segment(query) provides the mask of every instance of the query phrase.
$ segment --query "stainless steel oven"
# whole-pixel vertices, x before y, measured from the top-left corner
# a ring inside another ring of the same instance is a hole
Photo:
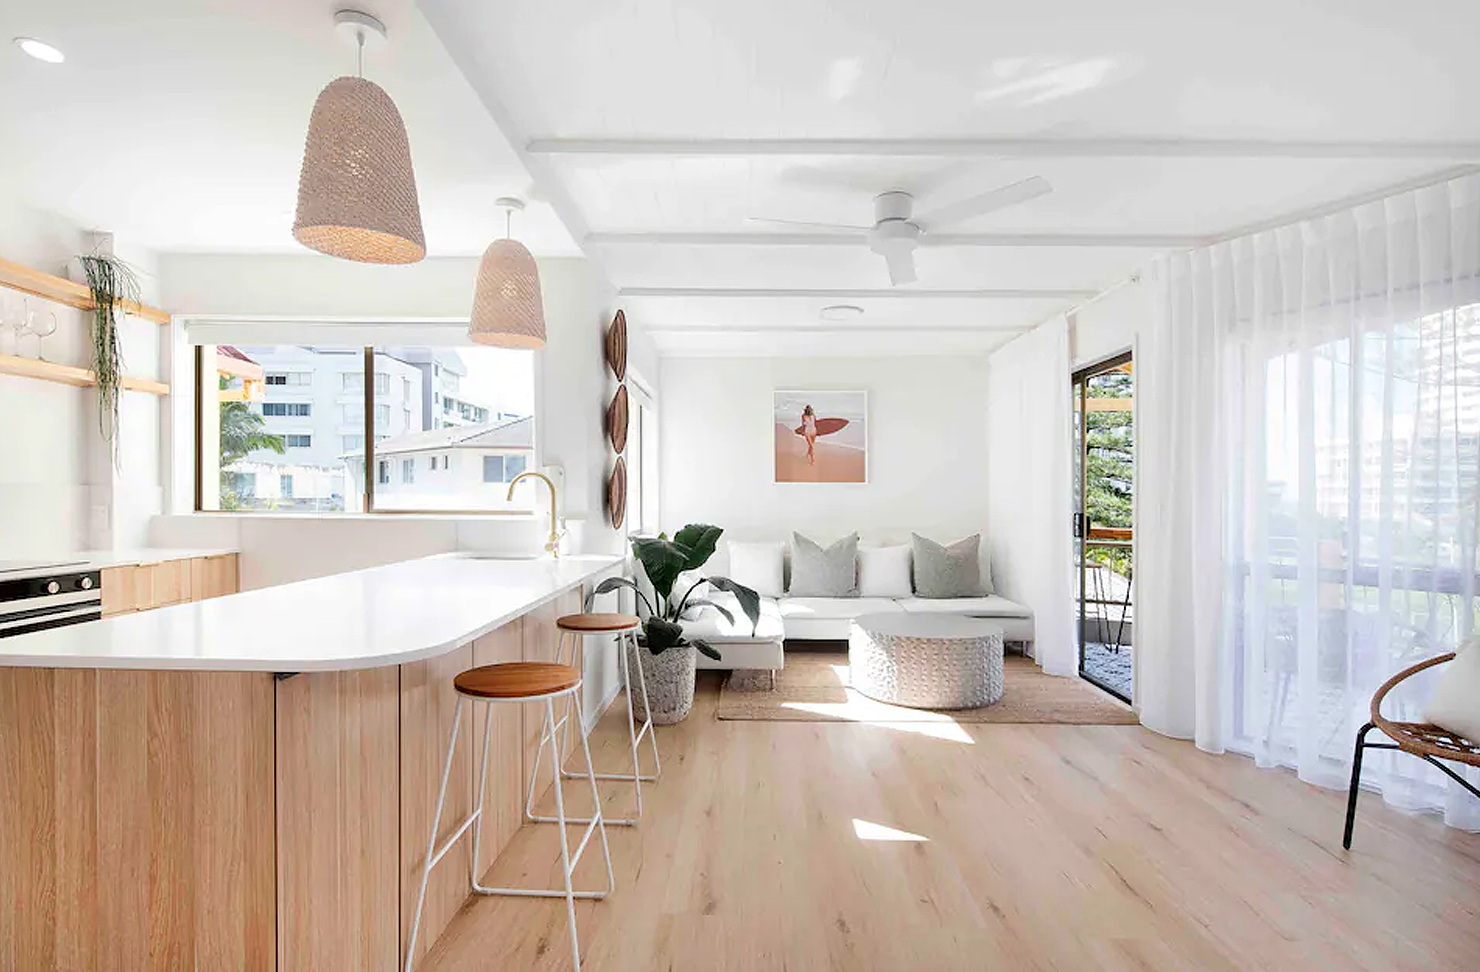
[[[0,638],[11,637],[36,631],[101,619],[101,573],[83,562],[0,562]]]

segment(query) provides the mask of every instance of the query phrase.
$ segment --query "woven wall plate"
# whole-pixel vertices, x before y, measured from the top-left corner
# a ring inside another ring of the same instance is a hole
[[[623,526],[627,502],[627,472],[625,459],[619,456],[613,470],[608,484],[607,495],[607,503],[608,511],[613,527],[619,529]]]
[[[627,326],[624,310],[618,309],[607,331],[605,342],[606,361],[618,381],[624,381],[627,363]]]
[[[629,405],[628,392],[625,385],[620,385],[607,410],[606,419],[608,434],[612,447],[619,455],[624,452],[628,437],[629,423]]]

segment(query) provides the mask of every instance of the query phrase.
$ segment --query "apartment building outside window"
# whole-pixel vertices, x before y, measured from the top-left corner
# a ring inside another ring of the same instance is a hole
[[[201,510],[335,512],[399,511],[522,512],[530,506],[532,496],[521,493],[517,505],[507,500],[507,479],[534,464],[533,405],[533,354],[482,347],[360,347],[320,345],[219,345],[198,343],[199,446],[196,507]],[[212,337],[233,326],[211,324]],[[485,459],[493,477],[484,481]]]

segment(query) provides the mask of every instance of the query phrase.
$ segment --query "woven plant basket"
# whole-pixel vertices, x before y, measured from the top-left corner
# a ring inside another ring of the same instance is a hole
[[[695,649],[690,645],[668,649],[656,655],[629,640],[629,668],[640,664],[646,684],[647,699],[652,711],[652,720],[655,725],[672,725],[685,719],[693,707],[695,691]],[[640,688],[635,686],[632,695],[635,718],[642,722],[647,716],[647,709],[644,705]]]

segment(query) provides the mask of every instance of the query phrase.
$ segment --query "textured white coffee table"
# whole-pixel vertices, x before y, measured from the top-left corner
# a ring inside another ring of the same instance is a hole
[[[1004,693],[1003,632],[999,625],[987,620],[951,615],[905,613],[865,615],[852,622],[849,644],[850,681],[853,689],[877,701],[918,708],[941,709],[973,708],[998,702]]]

